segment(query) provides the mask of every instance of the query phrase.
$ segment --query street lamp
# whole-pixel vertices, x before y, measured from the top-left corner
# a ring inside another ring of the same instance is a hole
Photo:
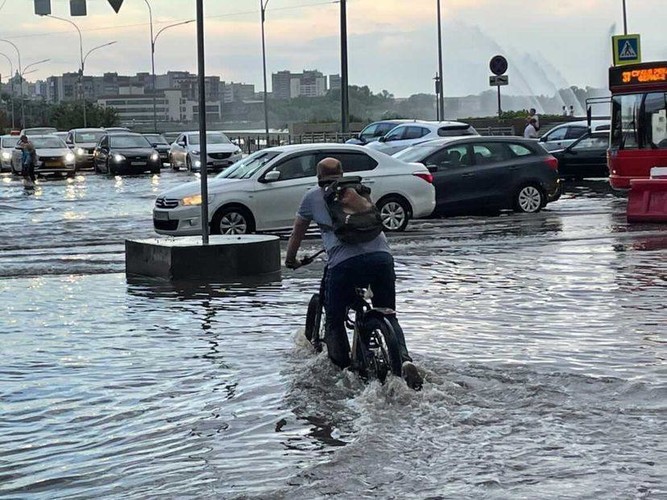
[[[347,47],[347,31],[346,8],[346,0],[340,0],[340,26],[341,48],[341,130],[342,134],[346,134],[349,130],[349,107],[348,70]]]
[[[627,25],[626,6],[626,0],[623,0],[622,4],[623,12],[623,19],[624,31],[624,35],[627,35]]]
[[[13,65],[11,60],[5,53],[0,53],[0,56],[3,56],[8,62],[10,66],[11,91],[11,125],[13,130],[15,127],[15,121],[14,100],[14,80],[13,78],[14,74],[13,69]]]
[[[21,58],[19,49],[14,43],[6,39],[0,39],[0,40],[9,44],[13,46],[17,53],[18,59],[18,66],[19,74],[22,74]],[[24,124],[25,120],[24,108],[23,97],[23,87],[22,76],[20,83],[21,87],[21,106],[22,124]],[[12,88],[13,90],[13,83]],[[25,128],[25,126],[22,127]]]
[[[438,107],[437,115],[439,116],[439,120],[444,120],[444,96],[443,73],[442,50],[441,18],[440,0],[437,0],[437,19],[438,41],[438,75],[439,79],[437,80],[439,84]]]
[[[268,4],[269,0],[260,0],[261,20],[262,53],[263,65],[263,84],[264,88],[263,93],[265,126],[266,142],[266,147],[269,147],[269,135],[268,112],[267,83],[266,59],[265,36],[264,28],[266,8]]]
[[[194,19],[189,20],[169,25],[163,28],[153,37],[153,19],[151,6],[148,0],[144,0],[149,10],[150,31],[151,45],[151,67],[152,77],[153,95],[152,99],[153,101],[153,118],[154,132],[158,133],[157,128],[156,96],[156,84],[155,61],[155,46],[157,39],[161,33],[170,28],[194,22]]]
[[[23,78],[25,75],[33,72],[37,70],[34,69],[30,70],[29,69],[37,65],[50,61],[50,59],[45,59],[30,64],[25,67],[21,73],[21,87],[23,84]],[[24,116],[23,118],[23,128],[27,128],[27,124]]]

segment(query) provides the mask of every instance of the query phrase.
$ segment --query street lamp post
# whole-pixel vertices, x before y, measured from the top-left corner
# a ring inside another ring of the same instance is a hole
[[[265,37],[265,28],[264,30],[266,8],[268,4],[269,0],[260,0],[261,18],[262,55],[263,63],[263,88],[264,114],[266,141],[266,147],[269,147],[269,133],[268,110],[267,83],[266,58]]]
[[[348,77],[347,43],[347,31],[346,8],[346,0],[340,0],[340,25],[341,47],[341,133],[346,134],[349,130],[349,110]]]
[[[80,59],[79,82],[79,87],[83,110],[83,126],[87,127],[86,106],[85,94],[83,84],[83,64],[84,62],[83,53],[82,34],[80,29],[77,24],[72,21],[68,19],[55,16],[49,14],[42,17],[47,17],[55,19],[66,22],[75,27],[78,33],[79,39]]]
[[[15,127],[15,122],[14,99],[14,80],[13,78],[14,74],[13,69],[13,65],[11,60],[5,53],[0,53],[0,56],[3,56],[8,62],[10,66],[11,91],[11,95],[10,99],[11,103],[11,124],[13,130]]]
[[[437,19],[438,41],[438,65],[439,85],[438,106],[438,115],[440,120],[444,120],[444,96],[443,73],[442,50],[441,18],[440,0],[437,0]]]
[[[30,64],[26,66],[23,70],[21,74],[21,86],[23,81],[23,76],[27,74],[35,71],[36,70],[32,70],[28,71],[29,69],[30,68],[43,63],[50,61],[50,59],[45,59]],[[27,124],[25,118],[25,116],[23,116],[23,128],[27,128]]]
[[[627,25],[626,6],[626,0],[623,0],[622,4],[623,12],[623,21],[624,31],[624,35],[627,35]]]
[[[13,46],[13,47],[17,53],[18,59],[18,68],[20,76],[23,73],[21,63],[21,59],[20,52],[17,46],[12,42],[6,39],[0,39],[0,40],[9,44]],[[22,124],[24,124],[25,120],[24,106],[23,99],[23,87],[22,76],[20,79],[21,90],[20,88],[21,98],[21,108]],[[13,83],[12,85],[12,91],[13,89]],[[25,126],[22,127],[25,128]]]
[[[151,47],[151,67],[153,94],[152,98],[153,104],[153,124],[154,132],[158,133],[157,127],[156,84],[155,61],[155,46],[157,39],[161,33],[170,28],[194,22],[194,19],[172,24],[165,27],[160,30],[153,37],[153,18],[151,5],[148,0],[144,0],[149,10],[150,33]]]

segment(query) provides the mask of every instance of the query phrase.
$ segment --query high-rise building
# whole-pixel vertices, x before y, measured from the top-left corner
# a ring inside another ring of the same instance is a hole
[[[331,74],[333,75],[329,75],[329,90],[337,90],[341,88],[341,78],[339,74]]]
[[[315,97],[325,95],[327,90],[326,77],[320,72],[316,70],[305,70],[301,73],[294,73],[287,70],[272,74],[272,92],[275,99],[286,99],[300,97]]]
[[[253,84],[249,84],[230,82],[231,83],[221,82],[222,92],[222,99],[223,103],[227,103],[238,102],[246,100],[253,100],[255,92],[255,87]]]

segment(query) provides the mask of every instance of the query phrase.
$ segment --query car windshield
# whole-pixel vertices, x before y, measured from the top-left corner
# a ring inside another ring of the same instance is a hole
[[[110,147],[115,148],[146,148],[150,147],[150,144],[145,137],[141,136],[132,136],[114,135],[109,137],[109,141]]]
[[[18,138],[13,136],[12,137],[0,139],[1,148],[2,147],[13,147],[17,144],[18,140]]]
[[[216,132],[211,133],[207,133],[207,144],[230,144],[231,142],[224,133]],[[188,136],[189,144],[194,145],[199,145],[199,134],[191,134]]]
[[[97,143],[106,133],[102,131],[96,132],[98,131],[92,131],[88,132],[75,132],[75,143]]]
[[[423,145],[418,145],[407,148],[394,154],[393,157],[402,161],[407,162],[421,162],[425,158],[436,151],[442,148],[442,145],[425,145],[421,144]]]
[[[271,160],[283,152],[277,151],[259,151],[255,153],[229,167],[218,175],[217,178],[242,179],[247,179],[253,176],[254,174]]]
[[[64,148],[66,147],[62,140],[58,138],[54,137],[46,137],[42,138],[36,138],[30,139],[36,149],[57,148]]]
[[[154,144],[161,144],[168,145],[169,143],[160,135],[144,135],[148,141],[149,141]]]
[[[58,129],[47,127],[43,128],[36,128],[26,129],[23,133],[27,135],[48,134],[58,131],[56,130]]]

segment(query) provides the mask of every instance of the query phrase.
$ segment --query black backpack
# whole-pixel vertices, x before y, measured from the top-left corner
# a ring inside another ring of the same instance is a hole
[[[351,244],[356,244],[370,242],[383,232],[382,221],[378,210],[370,199],[370,189],[361,183],[361,177],[356,176],[344,177],[329,184],[324,189],[324,198],[333,223],[332,228],[334,233],[341,241]],[[352,189],[365,200],[366,209],[359,211],[351,210],[350,206],[345,204],[344,197],[347,189]]]

